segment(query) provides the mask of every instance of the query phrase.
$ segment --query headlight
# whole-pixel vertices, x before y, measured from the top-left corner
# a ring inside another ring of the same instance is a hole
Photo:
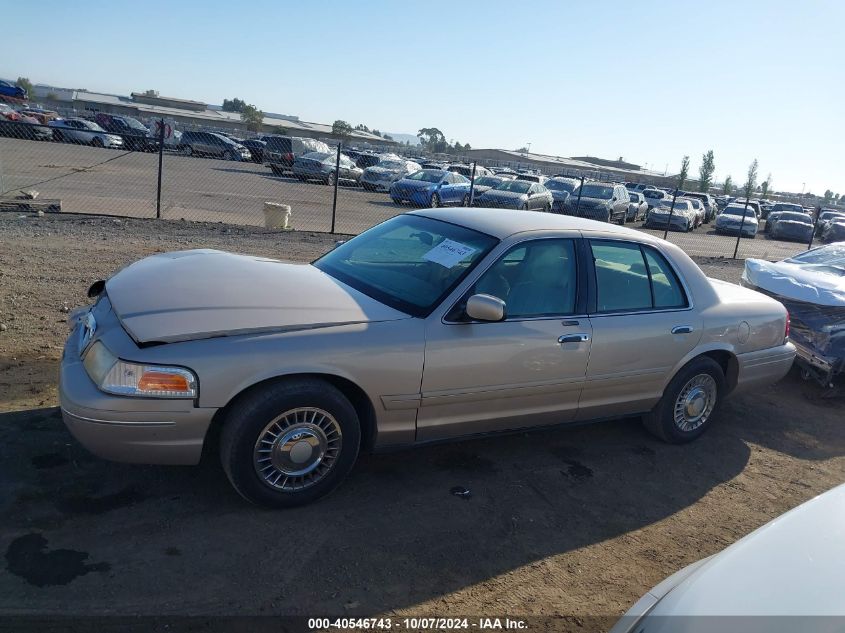
[[[151,365],[128,362],[117,358],[99,341],[91,346],[83,361],[86,371],[101,391],[118,395],[163,398],[194,398],[197,394],[197,378],[190,370],[177,367]]]

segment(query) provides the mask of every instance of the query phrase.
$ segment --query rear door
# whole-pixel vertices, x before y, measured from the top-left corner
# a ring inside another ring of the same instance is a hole
[[[640,413],[650,410],[660,397],[672,368],[697,345],[702,333],[702,320],[691,304],[692,299],[681,278],[668,261],[656,248],[621,239],[609,233],[607,238],[589,240],[588,245],[593,270],[589,310],[593,333],[593,342],[577,419],[582,420]]]

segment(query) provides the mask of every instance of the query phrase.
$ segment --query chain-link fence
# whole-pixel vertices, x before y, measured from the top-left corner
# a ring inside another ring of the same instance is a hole
[[[429,155],[417,147],[394,145],[360,147],[351,142],[260,133],[246,139],[224,131],[187,125],[176,131],[165,120],[150,120],[128,129],[125,117],[31,111],[7,118],[0,111],[0,210],[27,209],[143,218],[219,222],[354,235],[414,206],[474,205],[484,214],[502,206],[542,210],[616,222],[664,236],[694,256],[784,258],[806,249],[812,239],[821,240],[818,227],[773,231],[765,210],[754,201],[748,210],[716,205],[714,198],[674,191],[609,170],[548,165],[524,155],[505,160],[470,155]],[[422,167],[427,174],[413,176]]]

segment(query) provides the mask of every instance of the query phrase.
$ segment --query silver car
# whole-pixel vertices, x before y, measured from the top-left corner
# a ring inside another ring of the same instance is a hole
[[[211,250],[196,250],[159,254],[135,262],[89,290],[95,305],[76,311],[61,363],[60,396],[63,418],[76,439],[103,458],[138,463],[197,464],[209,437],[218,437],[222,466],[238,492],[253,503],[279,507],[307,503],[333,490],[350,471],[360,451],[415,445],[478,434],[639,415],[650,432],[671,443],[691,442],[712,425],[721,400],[731,392],[777,381],[790,369],[796,351],[787,338],[787,312],[779,302],[752,290],[709,279],[679,247],[641,232],[584,219],[535,212],[461,208],[413,211],[393,218],[344,243],[311,264],[296,264]]]
[[[92,145],[96,147],[102,147],[119,148],[124,146],[122,137],[108,133],[96,123],[86,119],[76,118],[50,120],[48,125],[53,131],[53,138],[57,141]]]
[[[550,212],[554,201],[552,194],[544,185],[527,180],[504,180],[494,187],[484,192],[474,200],[473,205],[480,207],[501,208],[527,210],[538,210],[544,212]]]
[[[421,169],[421,167],[418,163],[395,157],[381,160],[376,166],[369,167],[364,170],[360,180],[361,185],[366,189],[372,191],[389,191],[393,183]]]
[[[664,580],[641,597],[615,625],[609,633],[699,633],[705,631],[764,631],[768,633],[823,633],[842,630],[841,622],[845,612],[840,580],[845,559],[842,532],[845,527],[845,485],[840,485],[773,520],[717,554],[691,564]]]

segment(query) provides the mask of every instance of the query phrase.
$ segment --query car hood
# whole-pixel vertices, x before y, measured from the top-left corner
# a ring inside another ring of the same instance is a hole
[[[410,190],[425,190],[437,187],[438,183],[434,183],[425,181],[403,179],[396,181],[395,186]]]
[[[676,631],[709,630],[710,622],[703,622],[701,618],[668,618],[660,616],[845,616],[845,605],[841,591],[841,571],[845,563],[845,485],[841,485],[766,524],[708,560],[671,590],[638,625],[637,629],[650,633],[667,630]],[[823,618],[816,618],[820,626],[812,630],[827,630]],[[789,623],[797,630],[807,630],[799,623]]]
[[[585,204],[591,206],[607,206],[611,202],[607,199],[594,198],[585,196],[581,196],[581,204],[583,205]]]
[[[386,176],[396,176],[402,173],[402,170],[396,169],[395,170],[382,167],[370,167],[364,170],[364,174],[375,177]]]
[[[259,332],[288,331],[409,318],[406,314],[393,309],[347,286],[309,264],[291,264],[271,259],[240,255],[214,250],[189,250],[154,255],[138,261],[121,270],[106,282],[106,292],[124,329],[137,343],[172,342]]]

